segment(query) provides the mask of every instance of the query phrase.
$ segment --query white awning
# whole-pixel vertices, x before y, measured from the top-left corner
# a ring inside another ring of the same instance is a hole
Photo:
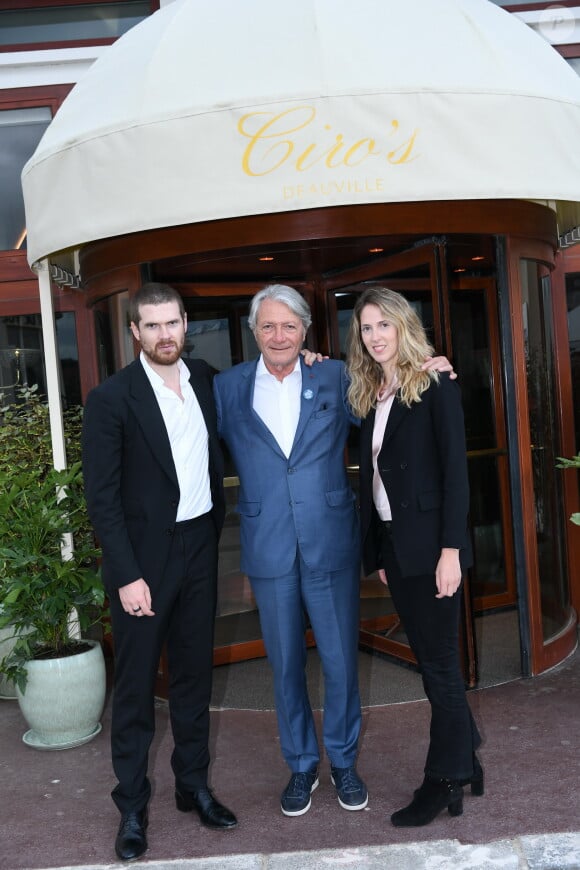
[[[580,79],[551,46],[514,16],[485,0],[416,0],[412,2],[305,0],[282,3],[269,0],[175,0],[125,34],[99,58],[70,93],[23,172],[29,262],[94,240],[150,229],[231,217],[344,204],[502,198],[544,200],[560,211],[560,233],[580,223]]]

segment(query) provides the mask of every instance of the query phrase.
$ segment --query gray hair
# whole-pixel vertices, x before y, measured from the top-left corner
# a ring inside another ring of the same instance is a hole
[[[299,292],[290,286],[278,284],[273,284],[265,287],[256,293],[252,300],[248,320],[248,325],[252,332],[255,332],[259,308],[262,302],[267,299],[285,304],[302,322],[305,334],[310,327],[312,320],[310,309],[306,301]]]

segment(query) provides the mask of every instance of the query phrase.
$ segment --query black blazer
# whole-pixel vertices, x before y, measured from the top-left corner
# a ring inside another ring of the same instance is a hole
[[[103,552],[102,563],[103,584],[109,592],[143,577],[153,591],[161,581],[175,524],[180,493],[168,436],[155,395],[141,362],[138,358],[90,392],[84,410],[82,444],[84,484],[88,511]],[[191,372],[190,381],[203,413],[209,436],[209,466],[213,506],[212,513],[218,534],[222,528],[225,512],[223,488],[223,459],[218,439],[211,370],[203,360],[185,361]]]
[[[388,496],[392,514],[393,545],[403,576],[413,576],[435,572],[442,547],[459,548],[462,571],[473,563],[467,521],[469,506],[469,492],[464,425],[459,386],[443,372],[438,384],[434,382],[409,409],[396,398],[392,405],[378,462],[378,468]],[[372,489],[372,440],[375,415],[374,409],[361,424],[360,459],[360,497],[364,568],[368,575],[381,566],[377,532],[379,519],[374,507]]]

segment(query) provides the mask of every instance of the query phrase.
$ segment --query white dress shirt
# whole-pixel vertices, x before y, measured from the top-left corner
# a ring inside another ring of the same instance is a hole
[[[208,432],[198,401],[189,381],[189,370],[182,360],[178,360],[182,401],[176,393],[165,385],[163,380],[148,363],[142,351],[139,358],[151,384],[163,418],[169,439],[180,491],[180,496],[176,519],[177,523],[203,515],[212,509],[209,466]],[[147,469],[143,469],[143,473],[147,474]]]
[[[294,370],[280,381],[268,371],[261,355],[257,365],[253,402],[253,408],[273,435],[287,458],[290,454],[292,449],[300,414],[302,376],[299,358],[296,362]]]

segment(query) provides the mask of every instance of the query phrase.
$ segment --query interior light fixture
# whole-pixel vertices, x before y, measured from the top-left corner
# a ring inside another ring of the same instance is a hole
[[[384,248],[380,247],[374,247],[369,249],[369,253],[379,253],[384,251]]]
[[[271,256],[261,256],[263,257],[259,257],[259,261],[262,262],[266,262],[273,261],[275,257]]]
[[[466,272],[466,269],[462,267],[461,267],[453,269],[454,273],[461,273]]]
[[[485,259],[486,258],[482,255],[477,255],[479,256],[474,256],[471,258],[473,262],[474,261],[481,261]]]

